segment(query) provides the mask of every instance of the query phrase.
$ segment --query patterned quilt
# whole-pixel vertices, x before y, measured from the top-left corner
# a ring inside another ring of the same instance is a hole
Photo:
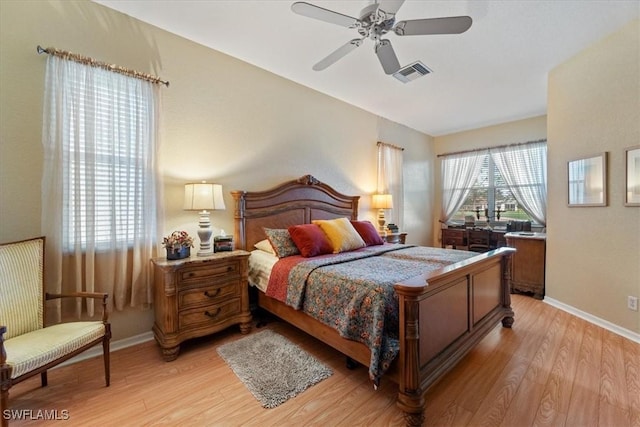
[[[414,276],[435,270],[476,255],[471,252],[404,245],[383,245],[367,247],[351,252],[307,258],[296,256],[283,258],[274,265],[266,294],[310,315],[323,323],[336,329],[342,337],[364,343],[372,351],[368,375],[376,384],[399,352],[399,325],[398,300],[393,285]]]

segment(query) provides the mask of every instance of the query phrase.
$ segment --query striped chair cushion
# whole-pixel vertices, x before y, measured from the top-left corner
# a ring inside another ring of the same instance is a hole
[[[39,329],[43,327],[43,269],[44,239],[39,238],[25,241],[0,245],[0,324],[8,327],[4,338],[8,339]]]
[[[105,335],[105,325],[99,321],[84,321],[82,322],[73,322],[54,325],[12,338],[4,341],[7,357],[7,363],[12,367],[11,378],[14,379],[24,374],[47,364]]]

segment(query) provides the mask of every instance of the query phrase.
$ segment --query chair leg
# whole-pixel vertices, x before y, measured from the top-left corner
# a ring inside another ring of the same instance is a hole
[[[48,380],[47,371],[45,371],[41,373],[41,386],[44,387],[48,385]]]
[[[9,427],[9,416],[5,416],[5,411],[8,410],[8,401],[10,384],[9,379],[1,384],[0,385],[0,427]]]
[[[2,387],[0,391],[0,408],[2,412],[0,414],[0,427],[9,427],[9,417],[5,415],[5,410],[8,410],[8,394],[9,396],[8,388]]]
[[[110,344],[109,337],[105,336],[103,340],[103,356],[105,373],[105,377],[106,387],[110,386]]]

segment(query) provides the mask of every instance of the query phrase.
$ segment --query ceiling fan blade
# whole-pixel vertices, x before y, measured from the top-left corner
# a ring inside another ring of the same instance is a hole
[[[394,50],[390,41],[386,39],[381,39],[377,45],[376,43],[375,51],[382,66],[386,74],[392,74],[400,69],[400,65]]]
[[[396,14],[405,1],[406,0],[380,0],[379,7],[379,9],[383,11],[388,14]]]
[[[396,34],[400,36],[413,35],[455,34],[459,34],[468,30],[472,24],[472,18],[468,16],[456,16],[458,17],[435,18],[431,18],[403,21],[399,21],[393,29]]]
[[[312,68],[315,71],[320,71],[325,69],[349,53],[354,50],[362,44],[363,39],[355,39],[351,40],[334,51],[326,57],[314,65]]]
[[[334,24],[349,28],[354,26],[360,21],[355,18],[342,14],[304,2],[296,2],[292,4],[291,8],[294,13],[315,19]]]

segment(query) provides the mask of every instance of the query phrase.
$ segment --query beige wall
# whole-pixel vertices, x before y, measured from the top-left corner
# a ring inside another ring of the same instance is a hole
[[[624,148],[640,144],[640,21],[635,21],[609,37],[595,44],[554,69],[549,75],[548,94],[548,191],[547,296],[634,332],[640,334],[640,314],[626,309],[627,295],[640,296],[640,207],[623,207],[624,181]],[[608,152],[608,182],[609,202],[607,207],[567,208],[567,161],[602,152]]]
[[[441,136],[434,138],[436,155],[472,149],[478,149],[501,145],[539,140],[547,137],[546,115],[536,117],[509,122],[497,125]],[[441,242],[439,231],[441,227],[439,221],[442,203],[441,163],[438,159],[435,164],[435,198],[432,213],[434,219],[433,229],[437,231],[434,235],[433,245],[439,246]]]
[[[228,192],[235,189],[260,190],[309,173],[344,193],[362,195],[359,217],[374,220],[376,215],[369,207],[369,195],[376,190],[376,142],[380,140],[405,147],[405,225],[409,243],[426,244],[432,241],[431,201],[434,197],[434,158],[432,137],[374,115],[235,59],[88,1],[23,1],[1,0],[0,9],[0,243],[40,235],[42,159],[41,137],[43,88],[45,56],[36,54],[36,45],[52,46],[161,76],[171,82],[170,88],[162,88],[161,168],[164,181],[165,233],[182,228],[196,235],[197,214],[182,211],[182,192],[184,182],[205,179],[224,185],[227,211],[212,213],[213,230],[233,231],[233,204]],[[128,311],[112,314],[114,338],[118,339],[149,331],[152,323],[151,312]]]

